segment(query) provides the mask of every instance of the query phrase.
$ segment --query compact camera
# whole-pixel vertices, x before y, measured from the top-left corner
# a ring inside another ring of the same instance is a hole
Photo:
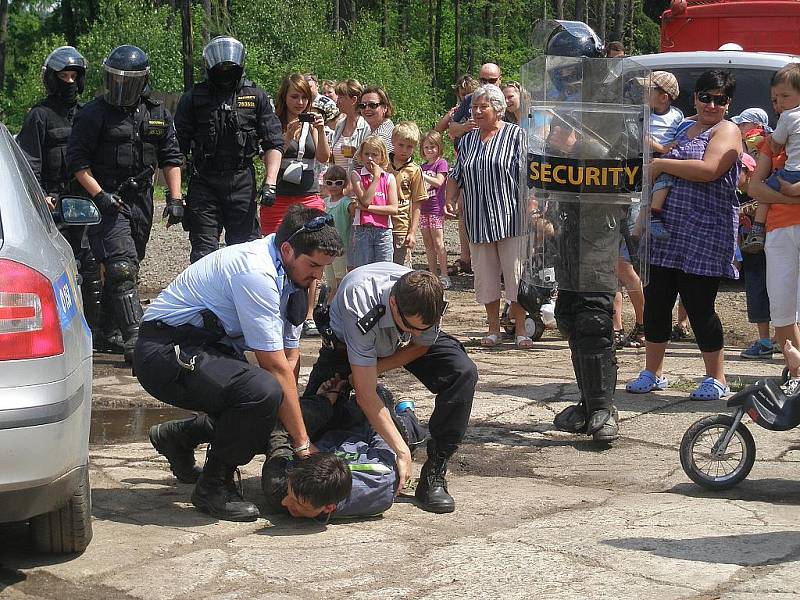
[[[298,121],[302,123],[313,123],[315,120],[315,115],[312,113],[307,113],[303,112],[305,113],[300,113],[298,116]]]

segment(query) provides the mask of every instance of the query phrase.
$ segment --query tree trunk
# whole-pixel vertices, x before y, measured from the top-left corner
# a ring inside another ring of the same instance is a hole
[[[188,91],[193,85],[193,59],[191,9],[191,0],[182,0],[181,11],[182,44],[183,66],[183,72],[184,92]]]
[[[556,11],[557,17],[560,21],[564,19],[564,0],[556,0]]]
[[[433,86],[434,88],[438,87],[439,79],[440,54],[441,48],[442,11],[442,0],[435,0],[435,23],[434,38],[433,42],[434,46],[434,50],[433,54],[434,60],[433,66],[434,70],[433,77]]]
[[[9,0],[0,0],[0,91],[4,91],[4,87],[6,70],[5,66],[6,60],[8,29]]]
[[[607,5],[606,0],[600,0],[599,23],[599,29],[600,35],[602,40],[605,41],[607,36]]]
[[[382,11],[380,33],[380,41],[381,47],[386,47],[388,39],[388,0],[382,0]]]
[[[62,0],[61,7],[62,24],[64,35],[68,45],[75,46],[77,34],[76,35],[75,21],[72,0]]]
[[[454,47],[454,80],[461,76],[461,42],[461,0],[454,0]],[[8,0],[0,0],[1,3]]]
[[[635,14],[637,10],[637,0],[629,0],[629,22],[627,36],[627,40],[625,43],[626,53],[631,54],[635,54],[634,45]]]
[[[614,26],[612,38],[612,41],[622,41],[623,37],[626,11],[626,0],[615,0],[614,9]]]
[[[340,0],[333,0],[333,31],[337,33],[340,31]]]
[[[579,21],[585,21],[586,9],[586,0],[575,0],[574,20]]]

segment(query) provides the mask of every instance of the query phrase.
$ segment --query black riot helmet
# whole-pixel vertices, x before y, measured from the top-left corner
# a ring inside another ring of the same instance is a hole
[[[203,56],[208,80],[213,86],[226,90],[231,90],[235,88],[243,75],[246,52],[242,42],[230,36],[217,36],[208,43],[203,50]]]
[[[73,106],[77,101],[77,96],[84,91],[87,63],[85,59],[73,46],[61,46],[50,53],[42,66],[42,80],[48,95],[57,97]],[[74,83],[68,83],[62,80],[57,74],[63,71],[75,71],[76,79]]]
[[[104,93],[104,99],[111,105],[122,107],[131,107],[137,104],[148,83],[150,70],[149,60],[144,51],[134,45],[123,45],[112,50],[103,62],[105,88]]]
[[[604,57],[604,47],[602,42],[594,31],[585,23],[578,21],[559,21],[557,23],[561,26],[553,32],[547,41],[545,49],[545,55],[552,56],[598,58]]]

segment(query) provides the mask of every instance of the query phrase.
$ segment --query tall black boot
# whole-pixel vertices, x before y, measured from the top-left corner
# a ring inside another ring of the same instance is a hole
[[[455,450],[455,446],[448,448],[440,447],[434,439],[428,441],[428,457],[422,468],[415,495],[422,509],[434,513],[449,513],[455,510],[454,498],[448,493],[446,480],[447,464],[448,460]]]
[[[234,484],[234,475],[237,471],[236,467],[223,464],[213,457],[208,456],[205,465],[192,493],[191,500],[194,506],[199,510],[219,519],[238,522],[253,521],[259,517],[259,511],[255,504],[244,500],[240,489]]]
[[[149,431],[149,436],[151,443],[156,450],[168,460],[170,468],[174,476],[182,483],[196,483],[202,471],[195,463],[194,449],[201,443],[207,443],[213,441],[213,424],[208,416],[204,414],[197,414],[187,419],[170,421],[152,426]]]
[[[123,338],[123,354],[126,362],[132,365],[134,349],[138,338],[139,325],[143,315],[143,311],[140,301],[137,284],[138,266],[122,260],[106,264],[106,271],[109,303]]]
[[[616,385],[617,375],[617,368],[614,348],[592,352],[584,351],[576,352],[580,367],[581,388],[587,409],[587,416],[586,433],[592,436],[595,441],[608,442],[618,439],[619,433],[617,411],[613,404],[613,397]]]
[[[576,350],[570,342],[572,361],[577,384],[579,389],[581,399],[577,405],[568,406],[556,415],[554,419],[554,425],[558,430],[570,433],[585,433],[587,417],[581,378],[581,364]]]

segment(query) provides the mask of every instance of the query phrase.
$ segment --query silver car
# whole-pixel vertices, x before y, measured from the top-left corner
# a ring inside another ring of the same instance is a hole
[[[59,232],[39,186],[23,154],[4,125],[0,124],[0,243],[0,522],[29,521],[36,549],[51,552],[77,552],[85,549],[92,537],[90,488],[88,474],[88,449],[92,388],[92,347],[90,331],[83,315],[76,264],[71,248]],[[96,207],[87,199],[63,198],[56,216],[66,224],[88,224],[100,221]]]

